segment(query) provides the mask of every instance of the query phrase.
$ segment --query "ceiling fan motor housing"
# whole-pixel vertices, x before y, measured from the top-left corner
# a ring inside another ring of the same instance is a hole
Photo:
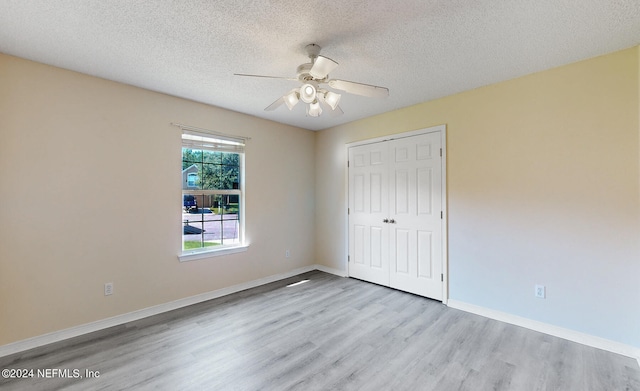
[[[306,64],[301,64],[297,69],[297,75],[298,79],[302,82],[307,82],[313,80],[313,78],[310,74],[309,72],[313,65],[312,63],[304,63]]]
[[[306,82],[314,80],[320,82],[325,81],[326,77],[321,80],[318,78],[314,78],[310,73],[311,69],[313,68],[314,64],[320,53],[321,49],[320,45],[314,44],[308,44],[305,48],[309,58],[311,59],[311,62],[300,65],[297,69],[297,74],[299,81]]]

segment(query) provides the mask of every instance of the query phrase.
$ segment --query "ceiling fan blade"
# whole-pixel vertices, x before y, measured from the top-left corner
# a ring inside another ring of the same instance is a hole
[[[237,73],[233,74],[236,76],[251,77],[263,78],[278,79],[285,80],[298,81],[298,79],[296,78],[279,77],[275,76],[258,75],[248,74],[242,74]]]
[[[329,80],[327,83],[333,88],[339,90],[358,95],[369,97],[386,97],[389,95],[389,91],[387,88],[383,87],[365,84],[348,81],[340,80]]]
[[[315,60],[313,65],[309,72],[312,77],[316,79],[324,79],[332,71],[338,66],[338,63],[333,60],[323,56],[318,56]]]
[[[284,104],[284,97],[281,97],[275,101],[264,109],[266,111],[273,111],[283,104]]]

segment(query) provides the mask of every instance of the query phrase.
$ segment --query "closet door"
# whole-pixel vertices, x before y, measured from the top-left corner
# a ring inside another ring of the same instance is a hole
[[[442,267],[442,179],[442,166],[440,152],[441,145],[439,132],[426,134],[389,141],[389,225],[390,287],[435,299],[442,300],[442,291],[443,283],[441,279]]]
[[[383,221],[389,217],[388,180],[388,145],[384,142],[376,143],[349,148],[349,214],[348,218],[349,240],[349,276],[388,286],[390,281],[389,268],[389,243],[388,239],[389,225]]]
[[[442,132],[433,132],[351,147],[349,149],[349,214],[348,218],[349,240],[349,257],[348,270],[349,276],[439,300],[443,300],[443,233],[442,206],[443,188],[441,146]]]

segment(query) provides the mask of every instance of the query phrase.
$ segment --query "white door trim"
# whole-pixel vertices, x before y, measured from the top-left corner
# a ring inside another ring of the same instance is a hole
[[[349,162],[349,148],[357,146],[375,143],[414,136],[429,133],[440,132],[442,151],[442,163],[441,167],[442,171],[442,191],[441,198],[443,215],[442,222],[442,272],[444,277],[442,287],[442,301],[445,306],[448,302],[449,295],[448,283],[449,279],[448,258],[448,227],[447,188],[446,177],[447,179],[446,158],[446,124],[431,127],[364,140],[352,142],[345,145],[345,151],[346,161]],[[344,260],[347,272],[347,276],[350,276],[348,259],[349,253],[349,229],[348,225],[349,221],[348,210],[344,211],[347,217],[344,222],[345,223],[346,241]],[[349,201],[349,167],[345,164],[345,173],[344,177],[345,183],[345,200]],[[349,206],[347,201],[347,209]]]

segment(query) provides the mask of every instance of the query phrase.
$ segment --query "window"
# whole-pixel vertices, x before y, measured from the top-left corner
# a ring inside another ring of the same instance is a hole
[[[187,176],[187,186],[190,187],[197,187],[196,183],[197,181],[198,175],[193,173],[189,173]]]
[[[205,252],[210,252],[243,246],[243,192],[244,140],[229,137],[183,130],[182,141],[182,190],[183,194],[182,213],[182,255]]]

